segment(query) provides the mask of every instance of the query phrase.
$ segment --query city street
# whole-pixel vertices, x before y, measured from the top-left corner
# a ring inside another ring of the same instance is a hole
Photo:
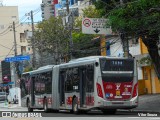
[[[34,114],[35,112],[38,116],[38,118],[33,118],[35,119],[42,120],[46,118],[47,116],[47,120],[53,118],[51,119],[56,119],[57,117],[62,120],[65,119],[65,120],[70,119],[75,119],[76,116],[76,119],[83,119],[86,117],[88,118],[86,119],[91,119],[91,118],[96,120],[100,118],[101,120],[106,119],[106,117],[110,119],[114,119],[116,118],[118,120],[131,119],[131,120],[135,119],[138,120],[142,120],[145,116],[145,119],[151,120],[152,119],[160,119],[160,99],[160,94],[155,94],[153,95],[143,95],[139,97],[139,105],[137,108],[130,110],[118,110],[116,114],[114,115],[105,115],[101,113],[103,112],[96,110],[97,111],[92,111],[86,114],[77,114],[79,115],[72,114],[66,111],[61,111],[57,113],[52,112],[46,113],[42,110],[34,110]],[[1,102],[0,105],[0,111],[2,112],[6,111],[10,112],[11,110],[12,114],[14,111],[18,113],[28,114],[27,109],[28,108],[23,107],[19,107],[18,104],[12,104],[8,106],[8,105],[3,102]],[[31,118],[29,119],[25,118],[25,119],[26,120],[32,120]],[[155,116],[151,117],[152,114],[153,116],[154,115],[157,114],[157,116]],[[149,117],[147,115],[151,115]],[[5,118],[6,120],[8,119],[6,118]],[[24,120],[24,118],[22,119],[23,120]],[[144,115],[146,114],[146,116]],[[42,119],[41,117],[42,115]]]

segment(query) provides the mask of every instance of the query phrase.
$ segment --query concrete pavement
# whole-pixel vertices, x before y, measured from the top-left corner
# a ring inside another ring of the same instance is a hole
[[[0,108],[9,108],[7,109],[16,108],[22,108],[17,104],[8,104],[8,102],[2,101],[0,103]]]
[[[139,106],[138,107],[133,109],[133,111],[139,111],[154,112],[159,112],[160,114],[160,94],[150,94],[146,95],[143,95],[139,96]]]

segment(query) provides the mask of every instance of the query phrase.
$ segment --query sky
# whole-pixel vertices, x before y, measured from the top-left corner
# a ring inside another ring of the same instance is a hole
[[[40,5],[42,2],[42,0],[0,0],[1,1],[3,1],[3,5],[6,6],[18,6],[19,16],[19,20],[25,16],[25,14],[30,12],[31,10],[34,11],[33,14],[34,22],[37,22],[42,21],[41,14],[41,10]],[[29,22],[32,20],[25,20],[28,18],[26,17],[20,22]]]

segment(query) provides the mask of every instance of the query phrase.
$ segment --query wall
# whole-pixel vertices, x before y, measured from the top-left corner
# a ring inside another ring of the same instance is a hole
[[[145,94],[145,88],[144,90],[145,86],[145,81],[143,80],[139,80],[138,83],[138,91],[139,95],[141,95]]]
[[[160,93],[160,82],[157,77],[153,66],[144,66],[142,67],[143,71],[143,79],[145,82],[145,87],[148,91],[148,94],[151,94]],[[140,38],[140,40],[141,54],[145,54],[148,53],[147,47],[145,45],[142,41]]]
[[[52,2],[52,0],[42,0],[43,3],[41,7],[42,9],[42,17],[44,20],[48,20],[51,16],[54,16],[54,10]]]
[[[104,38],[102,38],[100,42],[102,43],[100,43],[101,47],[101,56],[106,56],[106,39]]]
[[[31,26],[31,25],[26,24],[22,24],[18,23],[19,19],[18,12],[18,7],[16,6],[1,6],[0,9],[0,25],[4,25],[4,26],[3,30],[1,27],[0,32],[0,61],[2,61],[7,57],[13,57],[15,55],[14,48],[14,40],[13,27],[12,29],[13,24],[13,20],[15,20],[16,41],[17,43],[17,52],[19,56],[21,53],[21,46],[26,46],[27,49],[29,47],[28,44],[27,40],[26,40],[22,42],[20,40],[20,33],[24,33],[24,30],[28,30],[30,31],[32,27]],[[2,76],[0,72],[0,84],[2,81]],[[32,53],[32,51],[28,51],[26,52]],[[17,19],[12,19],[15,18]],[[1,69],[0,71],[1,73]]]

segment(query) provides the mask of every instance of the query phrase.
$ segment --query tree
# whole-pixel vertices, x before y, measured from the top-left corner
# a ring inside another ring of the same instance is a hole
[[[159,38],[160,30],[160,12],[156,11],[149,12],[151,8],[156,8],[160,6],[160,1],[158,0],[125,0],[125,3],[124,0],[97,0],[99,1],[95,3],[96,7],[99,11],[104,11],[100,14],[108,18],[110,22],[108,23],[112,26],[112,30],[121,33],[119,32],[123,32],[125,36],[126,37],[133,36],[137,37],[141,37],[143,42],[146,46],[148,49],[149,54],[152,60],[158,77],[160,78],[160,57],[158,53],[158,46],[157,46]]]
[[[44,60],[43,59],[45,54],[50,54],[50,56],[54,56],[55,63],[58,64],[61,62],[59,61],[62,56],[64,57],[69,55],[69,47],[68,49],[70,36],[70,31],[65,28],[62,23],[62,19],[59,17],[53,17],[48,20],[43,21],[38,24],[37,26],[37,30],[35,33],[35,46],[38,52],[41,57],[40,61],[42,64]],[[80,31],[74,31],[73,29],[72,34],[73,45],[72,47],[73,57],[78,58],[76,57],[81,57],[89,55],[96,55],[97,50],[99,50],[98,45],[90,50],[92,52],[89,54],[87,54],[86,49],[92,47],[91,44],[95,45],[96,43],[93,42],[93,44],[91,41],[93,38],[97,36],[97,35],[88,34],[84,34]],[[96,10],[94,6],[89,6],[85,8],[84,7],[83,14],[84,12],[83,16],[85,17],[94,18],[99,18],[100,16],[98,10]],[[74,27],[72,28],[80,28],[81,31],[82,25],[82,16],[75,18]]]
[[[67,37],[68,30],[64,29],[64,27],[62,23],[62,19],[59,17],[52,17],[48,20],[47,20],[40,22],[37,26],[37,31],[35,33],[35,46],[38,52],[41,57],[41,62],[43,62],[43,59],[44,55],[50,56],[54,56],[53,57],[55,61],[54,64],[58,64],[60,59],[60,58],[64,57],[65,53],[66,55],[67,53],[68,48],[65,46],[68,46],[68,35]]]
[[[90,55],[97,55],[99,50],[99,45],[93,41],[91,40],[95,37],[96,37],[100,35],[92,34],[85,34],[81,32],[83,31],[74,31],[73,30],[72,37],[74,45],[73,47],[74,51],[74,57],[82,57]],[[89,6],[88,6],[81,11],[83,11],[83,15],[76,18],[75,21],[75,23],[74,27],[76,28],[80,28],[80,30],[82,29],[82,16],[84,17],[93,18],[100,18],[100,16],[101,16],[99,12],[95,7],[96,6],[91,5]]]

